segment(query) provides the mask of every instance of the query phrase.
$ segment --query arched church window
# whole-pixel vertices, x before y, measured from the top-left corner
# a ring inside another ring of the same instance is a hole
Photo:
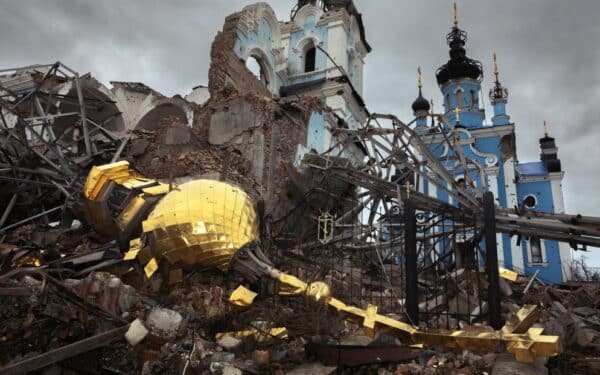
[[[268,77],[262,63],[260,59],[254,56],[250,56],[246,62],[246,68],[260,81],[266,86],[269,86]]]
[[[305,53],[304,60],[304,72],[311,72],[315,71],[316,65],[316,48],[312,45],[310,45],[306,51]]]
[[[463,94],[462,90],[458,89],[456,93],[456,98],[457,102],[456,107],[460,108],[464,106],[463,97],[462,93]]]
[[[530,242],[531,262],[532,263],[543,263],[543,259],[540,239],[536,237],[530,237],[529,244]]]
[[[474,90],[470,90],[470,107],[473,108],[477,108],[478,106],[478,101],[477,96]]]

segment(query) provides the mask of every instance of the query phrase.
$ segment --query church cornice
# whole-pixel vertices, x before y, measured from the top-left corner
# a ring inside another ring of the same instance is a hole
[[[316,26],[329,26],[333,24],[333,26],[338,26],[336,25],[342,24],[347,32],[350,33],[350,26],[351,20],[350,16],[346,10],[342,9],[324,13],[322,17],[318,21]],[[340,22],[338,23],[332,24],[335,22]]]
[[[496,126],[489,126],[476,129],[471,129],[470,131],[472,136],[477,138],[480,137],[488,137],[497,135],[498,136],[502,136],[514,133],[515,126],[513,122],[511,124]]]

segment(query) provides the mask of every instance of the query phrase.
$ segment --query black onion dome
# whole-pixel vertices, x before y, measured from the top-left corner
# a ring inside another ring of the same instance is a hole
[[[446,64],[439,68],[436,74],[437,81],[440,86],[452,79],[469,78],[480,80],[483,78],[483,70],[481,62],[469,58],[466,55],[465,45],[467,40],[467,33],[456,26],[455,25],[447,36],[447,42],[450,47],[449,56],[450,54],[450,59]]]
[[[430,109],[430,105],[429,103],[422,95],[421,89],[419,87],[419,95],[412,105],[413,112],[424,111],[428,112]]]

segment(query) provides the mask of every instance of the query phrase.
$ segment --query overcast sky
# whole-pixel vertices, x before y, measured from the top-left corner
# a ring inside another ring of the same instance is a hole
[[[600,108],[600,0],[514,0],[492,1],[458,0],[460,26],[468,32],[467,54],[483,62],[485,73],[483,85],[489,117],[491,117],[487,92],[492,84],[492,53],[497,52],[502,82],[510,91],[508,111],[516,125],[519,161],[539,160],[538,138],[543,135],[543,119],[549,120],[550,134],[556,138],[560,156],[566,175],[564,181],[566,212],[600,216]],[[112,80],[143,82],[166,95],[187,94],[195,85],[207,83],[210,46],[217,31],[222,27],[225,16],[253,2],[245,0],[99,0],[0,0],[1,68],[60,61],[82,73],[90,72],[105,83]],[[435,82],[435,70],[448,59],[445,37],[451,26],[451,2],[447,0],[355,0],[357,7],[363,14],[367,38],[374,49],[366,60],[364,97],[371,112],[393,113],[408,121],[413,117],[409,106],[416,96],[416,68],[421,64],[424,74],[424,95],[433,98],[437,107],[442,100]],[[271,4],[281,20],[287,20],[294,2],[290,0],[273,0]],[[587,255],[596,266],[600,266],[600,249]]]

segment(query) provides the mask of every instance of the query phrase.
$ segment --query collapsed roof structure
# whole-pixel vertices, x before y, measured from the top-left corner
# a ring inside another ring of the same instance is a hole
[[[448,358],[454,350],[509,351],[523,362],[560,354],[563,345],[591,351],[599,344],[592,328],[599,324],[591,311],[577,311],[578,325],[564,326],[561,336],[556,325],[566,313],[567,293],[537,284],[497,265],[495,246],[496,232],[522,236],[534,233],[542,238],[594,246],[600,245],[599,218],[498,208],[489,193],[471,181],[460,185],[414,130],[415,120],[405,123],[392,115],[370,114],[362,98],[362,59],[370,50],[360,15],[352,1],[299,1],[289,22],[279,23],[269,5],[260,2],[228,17],[212,45],[208,88],[198,87],[189,96],[168,98],[139,82],[112,82],[111,90],[88,74],[82,76],[61,63],[6,70],[0,78],[0,181],[0,209],[0,297],[3,301],[2,351],[0,373],[23,373],[53,365],[81,372],[144,373],[232,373],[286,370],[303,361],[304,350],[329,365],[356,366],[417,360],[424,352],[393,341],[446,348]],[[338,341],[358,336],[359,327],[369,334],[378,333],[378,345],[356,357]],[[449,137],[439,137],[448,157],[467,165],[458,130]],[[599,308],[592,286],[577,286],[573,308]],[[180,200],[195,202],[193,210],[211,209],[211,220],[189,211],[172,229],[162,217],[181,219]],[[447,192],[454,204],[424,194],[417,186],[425,182]],[[493,364],[471,354],[452,366],[490,369]],[[518,305],[513,287],[530,299],[555,310]],[[250,228],[238,243],[231,232],[213,229],[218,223],[235,231]],[[286,341],[286,353],[276,362],[272,345]],[[258,60],[261,71],[254,75],[245,65],[250,58]],[[577,343],[570,342],[566,330],[577,331]],[[444,114],[431,114],[439,122],[450,123]],[[203,257],[216,249],[222,252],[219,258]],[[532,326],[541,316],[547,329]],[[442,242],[450,251],[438,253]]]

